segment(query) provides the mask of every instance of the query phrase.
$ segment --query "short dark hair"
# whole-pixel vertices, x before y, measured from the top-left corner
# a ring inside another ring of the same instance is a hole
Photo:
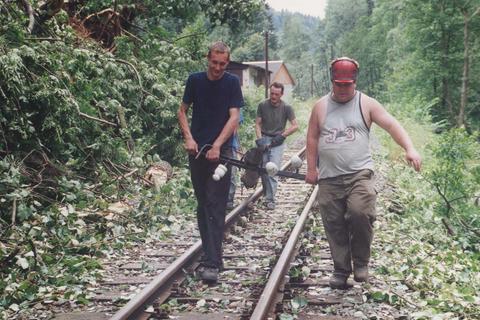
[[[273,82],[270,86],[271,89],[271,87],[280,88],[281,90],[282,95],[284,92],[284,85],[281,83],[277,82]]]
[[[222,41],[216,41],[209,46],[208,55],[206,56],[210,57],[212,52],[221,53],[227,53],[228,60],[230,57],[230,50],[229,46]]]

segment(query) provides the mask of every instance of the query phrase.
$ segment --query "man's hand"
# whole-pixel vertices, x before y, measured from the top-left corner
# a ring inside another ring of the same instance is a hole
[[[196,155],[198,152],[198,145],[194,139],[193,138],[191,139],[187,139],[184,144],[184,147],[187,152],[191,155]]]
[[[279,134],[272,138],[270,146],[273,147],[281,145],[285,141],[285,137],[283,135]]]
[[[212,162],[218,162],[220,157],[220,147],[214,144],[211,149],[208,150],[206,154],[206,159]]]
[[[420,154],[414,149],[412,148],[413,149],[406,150],[406,161],[418,172],[420,171],[422,162]]]
[[[267,139],[268,138],[262,137],[255,140],[256,147],[257,146],[258,147],[264,147],[268,146]]]
[[[312,169],[314,170],[307,170],[306,176],[305,178],[305,182],[311,184],[316,184],[318,180],[318,173],[316,168]]]

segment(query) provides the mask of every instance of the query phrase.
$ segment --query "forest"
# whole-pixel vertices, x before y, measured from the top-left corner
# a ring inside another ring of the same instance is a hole
[[[424,159],[424,168],[419,179],[394,165],[387,176],[397,186],[396,203],[402,213],[392,218],[407,235],[419,231],[412,246],[392,249],[388,256],[396,267],[382,271],[399,276],[418,291],[419,319],[480,319],[480,131],[480,0],[329,0],[324,19],[283,11],[274,11],[262,0],[45,0],[0,0],[0,319],[20,314],[45,298],[89,303],[81,285],[94,279],[99,268],[98,257],[148,235],[166,233],[179,217],[177,212],[193,212],[195,206],[177,114],[188,73],[205,69],[207,44],[221,39],[232,48],[232,61],[256,61],[265,59],[265,33],[269,34],[269,60],[284,60],[296,83],[291,100],[308,111],[316,100],[330,91],[329,62],[335,57],[350,56],[361,64],[357,89],[376,98],[406,126]],[[264,87],[246,91],[245,123],[253,123],[257,104],[263,99]],[[145,176],[150,165],[169,167],[168,182],[156,190]],[[116,220],[100,213],[121,199],[134,207],[134,213]],[[386,161],[401,162],[404,155],[379,133],[387,151],[378,156]],[[246,146],[254,142],[254,125],[240,127],[241,143]],[[375,296],[393,304],[402,302],[386,294]],[[448,270],[436,268],[440,260]],[[435,252],[429,260],[424,257],[427,252]]]

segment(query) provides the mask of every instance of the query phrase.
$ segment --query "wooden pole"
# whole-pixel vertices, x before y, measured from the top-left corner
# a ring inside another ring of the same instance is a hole
[[[268,94],[270,82],[270,77],[268,65],[268,38],[269,34],[267,29],[265,32],[265,74],[266,72],[265,79],[265,96],[266,100],[268,98]]]
[[[313,97],[313,93],[314,89],[313,87],[314,85],[313,78],[314,80],[313,75],[313,70],[314,66],[315,65],[311,64],[311,84],[310,89],[311,97]]]

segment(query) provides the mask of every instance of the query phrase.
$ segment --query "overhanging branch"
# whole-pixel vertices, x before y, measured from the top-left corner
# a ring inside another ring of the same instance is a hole
[[[31,34],[34,27],[35,21],[33,8],[32,7],[28,1],[29,0],[21,0],[22,3],[25,11],[28,15],[29,19],[29,23],[27,29],[30,34]]]

